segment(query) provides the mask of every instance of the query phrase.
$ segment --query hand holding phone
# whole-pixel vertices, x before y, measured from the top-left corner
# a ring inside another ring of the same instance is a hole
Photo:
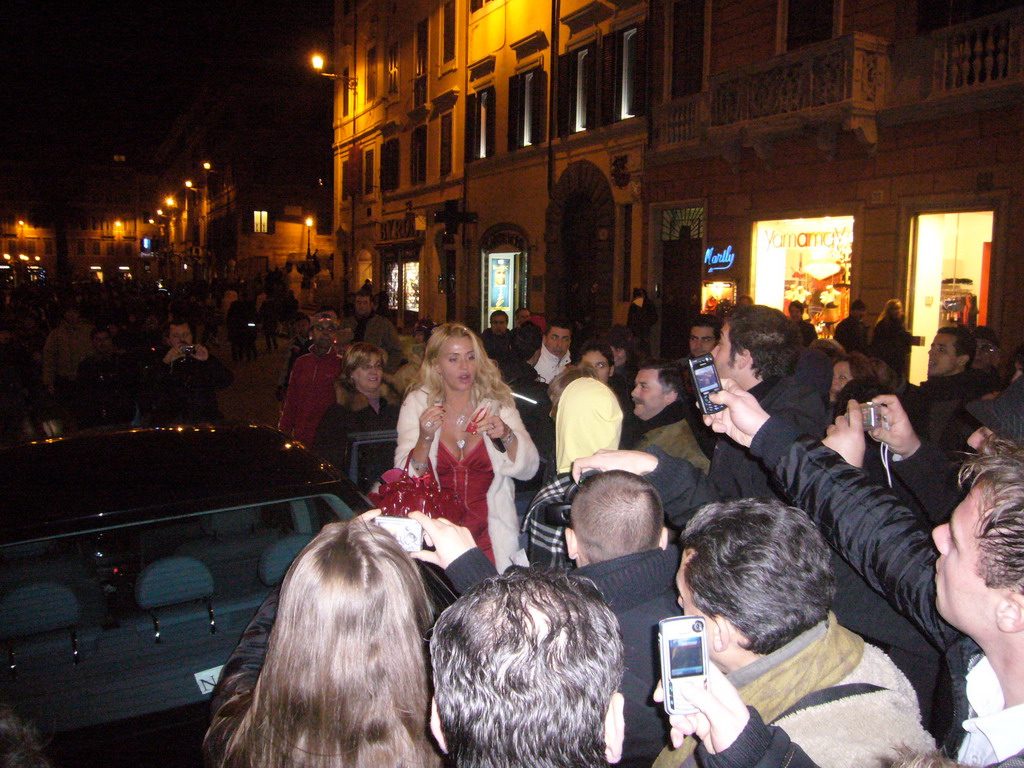
[[[665,711],[670,715],[692,714],[700,711],[686,700],[677,687],[684,684],[696,685],[702,688],[707,687],[708,659],[706,621],[702,616],[684,616],[660,620],[658,638],[662,685]]]
[[[704,414],[710,415],[725,409],[725,405],[713,403],[710,399],[710,395],[723,389],[711,354],[705,354],[696,358],[692,358],[688,361],[698,398],[698,405]]]

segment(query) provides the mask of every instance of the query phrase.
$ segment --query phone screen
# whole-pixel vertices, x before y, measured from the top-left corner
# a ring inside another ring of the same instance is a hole
[[[701,676],[704,674],[702,637],[698,635],[684,638],[674,638],[669,640],[670,674],[673,679],[685,677]]]
[[[715,368],[713,364],[709,364],[704,366],[694,368],[693,371],[696,384],[699,391],[703,393],[717,391],[721,389]]]

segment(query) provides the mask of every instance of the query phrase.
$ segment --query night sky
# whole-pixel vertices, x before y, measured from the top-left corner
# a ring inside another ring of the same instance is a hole
[[[302,90],[314,76],[307,62],[312,49],[326,50],[331,33],[332,0],[293,0],[289,2],[243,2],[239,0],[114,0],[105,3],[62,0],[6,0],[0,50],[0,147],[5,160],[59,156],[71,162],[105,159],[124,153],[132,164],[145,165],[177,116],[183,112],[201,82],[250,83],[253,88],[269,74]]]

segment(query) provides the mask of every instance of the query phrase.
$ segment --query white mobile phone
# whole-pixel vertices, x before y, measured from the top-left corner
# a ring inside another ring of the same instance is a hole
[[[691,714],[698,711],[675,689],[680,683],[689,683],[706,687],[708,662],[706,622],[702,616],[684,616],[665,619],[659,622],[659,650],[665,711],[669,714]]]

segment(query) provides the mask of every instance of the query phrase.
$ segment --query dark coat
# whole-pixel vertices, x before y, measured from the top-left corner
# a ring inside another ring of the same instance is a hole
[[[945,657],[951,679],[954,702],[953,726],[944,743],[945,752],[954,755],[965,734],[960,724],[967,718],[966,676],[973,660],[981,653],[977,643],[951,626],[939,614],[936,606],[935,567],[937,556],[929,529],[914,512],[896,500],[888,491],[872,483],[860,470],[847,464],[839,455],[816,440],[804,436],[780,419],[771,418],[755,437],[750,449],[772,472],[794,504],[810,514],[829,543],[901,614],[910,619]]]
[[[328,407],[317,427],[313,443],[313,451],[327,460],[343,472],[347,472],[350,458],[351,445],[348,438],[351,433],[396,429],[400,407],[400,398],[389,388],[382,388],[379,411],[374,410],[365,396],[357,392],[344,391],[339,401]],[[365,493],[372,484],[379,481],[381,474],[392,467],[395,446],[393,442],[368,445],[360,454],[358,485]]]
[[[162,362],[169,348],[165,346],[157,349],[145,371],[140,396],[140,406],[149,424],[155,425],[208,423],[218,421],[222,418],[217,399],[217,391],[230,385],[233,380],[233,373],[211,354],[204,362],[188,356],[167,364]]]

